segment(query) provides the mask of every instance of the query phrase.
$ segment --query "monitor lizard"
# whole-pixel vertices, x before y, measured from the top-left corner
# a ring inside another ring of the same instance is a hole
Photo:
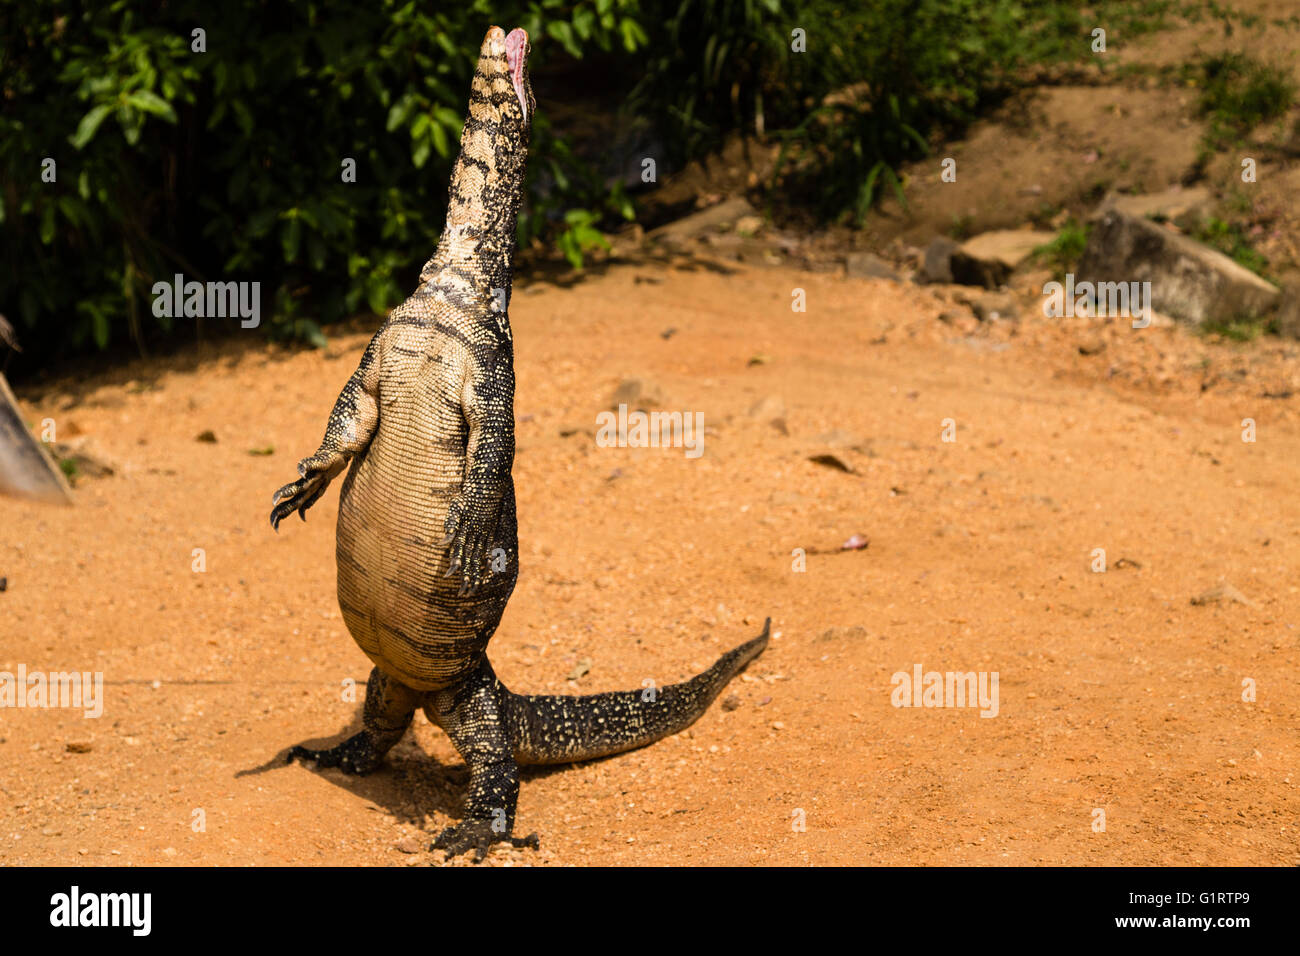
[[[417,708],[446,732],[470,769],[464,820],[443,830],[430,847],[452,856],[472,850],[479,860],[496,841],[537,847],[537,836],[513,838],[520,765],[581,761],[634,749],[680,731],[699,718],[729,680],[768,645],[770,619],[759,636],[730,651],[703,673],[679,685],[585,696],[521,696],[504,688],[485,654],[516,582],[518,567],[516,508],[511,470],[515,451],[513,345],[508,318],[516,227],[535,103],[527,71],[528,35],[492,27],[485,36],[471,86],[469,107],[451,180],[445,229],[414,293],[381,325],[336,401],[318,451],[298,464],[299,478],[274,493],[271,525],[297,511],[302,517],[344,471],[336,533],[337,592],[341,612],[352,637],[372,662],[360,732],[328,750],[294,746],[287,755],[355,774],[370,773],[404,734]]]

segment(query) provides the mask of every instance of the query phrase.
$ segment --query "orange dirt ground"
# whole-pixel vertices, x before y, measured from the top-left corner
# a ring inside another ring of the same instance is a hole
[[[939,321],[944,304],[931,290],[864,280],[684,263],[617,265],[566,290],[542,283],[518,289],[511,311],[516,345],[521,580],[489,653],[502,680],[515,691],[587,693],[683,679],[773,619],[774,642],[690,731],[626,756],[524,774],[517,833],[539,832],[541,852],[496,848],[491,864],[1298,864],[1300,526],[1297,349],[1273,341],[1231,347],[1157,325],[1145,330],[1029,316],[1021,325]],[[275,535],[267,520],[272,494],[316,446],[332,403],[369,336],[338,333],[327,351],[282,350],[255,333],[176,358],[135,363],[102,376],[19,389],[26,415],[116,466],[114,476],[79,480],[75,509],[0,500],[0,670],[102,670],[107,686],[102,719],[67,710],[0,710],[0,857],[6,864],[407,865],[441,861],[427,843],[459,814],[467,772],[448,740],[421,715],[380,772],[362,779],[283,763],[290,744],[335,741],[358,726],[360,703],[342,699],[346,678],[363,687],[370,665],[346,633],[335,600],[333,542],[338,487]],[[623,377],[645,379],[670,408],[705,413],[706,450],[596,448],[595,417]],[[924,670],[999,672],[1000,711],[992,720],[971,709],[898,709],[891,705],[891,674]],[[1226,579],[1250,602],[1191,602]],[[807,290],[807,313],[791,312],[792,288]],[[855,533],[870,538],[866,550],[838,550]],[[793,549],[808,548],[806,572],[792,571]],[[1242,442],[1242,419],[1257,421],[1258,441]],[[1105,548],[1108,571],[1092,571],[1094,548]],[[944,419],[954,420],[956,442],[941,441]],[[810,461],[834,454],[851,472]],[[1242,701],[1244,679],[1256,683],[1257,701]]]

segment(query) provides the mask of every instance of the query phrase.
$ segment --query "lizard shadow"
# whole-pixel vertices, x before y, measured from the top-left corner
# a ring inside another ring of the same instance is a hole
[[[377,770],[365,775],[348,774],[337,768],[314,769],[310,762],[296,760],[294,764],[317,774],[335,786],[348,791],[368,802],[372,809],[387,811],[400,822],[428,829],[439,823],[431,817],[436,812],[453,821],[463,819],[470,775],[465,762],[445,763],[421,748],[409,732],[388,754]],[[289,768],[288,754],[295,744],[317,749],[334,746],[363,729],[359,716],[334,736],[310,739],[287,745],[264,763],[234,773],[236,779]],[[521,784],[571,770],[577,765],[573,761],[555,764],[520,766],[519,771]],[[582,762],[586,764],[602,763],[619,755],[615,754]]]
[[[463,816],[464,796],[468,786],[469,772],[464,764],[443,765],[434,756],[423,751],[409,733],[392,749],[374,771],[365,775],[349,774],[337,768],[316,768],[313,762],[302,760],[289,761],[288,756],[293,746],[304,746],[313,749],[329,748],[347,739],[363,728],[359,715],[335,735],[298,741],[288,744],[262,764],[237,771],[234,778],[260,775],[275,770],[287,770],[294,766],[318,775],[330,783],[367,801],[372,809],[387,811],[400,822],[423,827],[433,825],[431,814],[435,811],[456,820]],[[296,786],[290,782],[285,788]]]

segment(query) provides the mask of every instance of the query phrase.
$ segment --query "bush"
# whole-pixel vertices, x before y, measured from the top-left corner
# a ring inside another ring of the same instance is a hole
[[[51,0],[0,6],[0,305],[18,325],[27,369],[66,355],[133,341],[138,349],[178,333],[176,320],[153,316],[150,290],[158,280],[259,281],[267,329],[274,335],[323,342],[320,325],[366,308],[381,313],[409,291],[438,237],[471,74],[486,23],[524,26],[534,39],[533,84],[539,87],[550,65],[573,78],[585,64],[578,99],[597,81],[666,144],[668,167],[705,153],[736,131],[776,138],[784,147],[772,194],[828,217],[860,221],[885,187],[905,198],[895,170],[1016,86],[1025,64],[1088,54],[1089,33],[1075,4],[1060,0],[881,0],[851,4],[825,0],[525,0],[420,5],[406,0],[313,0],[290,4],[228,0],[217,15],[197,0],[109,0],[91,5]],[[635,213],[620,184],[602,179],[547,117],[564,92],[542,89],[519,237],[521,244],[551,243],[576,267],[606,242],[600,230]],[[1130,14],[1164,0],[1097,0],[1097,11]],[[1262,89],[1245,97],[1267,113],[1277,93]],[[356,182],[342,182],[342,163],[355,160]],[[794,52],[794,30],[802,31],[806,52]],[[53,181],[41,178],[46,158],[55,163]],[[205,52],[196,52],[194,30],[204,30]]]
[[[152,284],[182,272],[188,280],[259,281],[272,332],[320,341],[319,325],[364,308],[381,313],[408,293],[439,236],[469,85],[485,27],[492,22],[522,25],[538,38],[533,71],[551,54],[637,48],[636,0],[565,3],[543,0],[509,9],[480,0],[459,5],[327,0],[292,5],[230,0],[213,13],[205,2],[113,0],[101,4],[53,3],[0,6],[0,178],[0,244],[7,267],[0,274],[0,308],[16,322],[28,365],[130,339],[140,348],[167,335],[177,320],[152,315]],[[577,254],[591,243],[592,218],[564,214],[595,199],[627,215],[626,198],[613,197],[542,121],[534,132],[530,214],[519,223],[522,237],[562,236]],[[355,182],[343,182],[344,161],[355,161]]]

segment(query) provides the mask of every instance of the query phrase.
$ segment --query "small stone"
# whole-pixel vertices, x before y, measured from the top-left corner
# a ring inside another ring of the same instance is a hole
[[[1053,233],[1027,230],[1001,230],[981,234],[962,244],[950,257],[950,267],[954,281],[960,284],[983,286],[992,290],[1006,283],[1012,272],[1028,260],[1036,248],[1052,242],[1055,237]]]
[[[767,395],[751,406],[748,412],[749,416],[763,422],[767,422],[783,418],[786,413],[786,405],[779,395]]]
[[[86,740],[75,740],[66,742],[66,752],[82,754],[91,752],[93,749],[93,742]]]
[[[1250,607],[1257,607],[1256,603],[1247,598],[1243,593],[1225,581],[1219,585],[1191,599],[1191,605],[1202,606],[1218,603],[1238,603]]]
[[[205,430],[196,436],[196,441],[203,443],[217,443],[217,438],[214,431],[210,430]]]
[[[924,265],[922,275],[926,281],[934,283],[951,283],[953,280],[951,268],[951,258],[954,251],[959,247],[959,243],[949,237],[937,237],[928,244],[924,254]]]
[[[849,278],[900,280],[900,276],[888,262],[870,253],[851,253],[846,258],[846,273]]]
[[[408,836],[400,840],[394,845],[397,850],[405,854],[415,854],[421,852],[421,845],[413,838]]]
[[[626,379],[621,381],[611,396],[610,401],[610,407],[615,410],[621,405],[625,405],[632,410],[648,409],[660,405],[662,401],[660,390],[655,386],[641,379]]]
[[[808,457],[810,462],[848,473],[854,473],[854,469],[841,458],[833,454],[824,453]]]
[[[730,712],[739,708],[742,703],[739,697],[733,694],[727,697],[722,701],[721,705],[723,712]]]

